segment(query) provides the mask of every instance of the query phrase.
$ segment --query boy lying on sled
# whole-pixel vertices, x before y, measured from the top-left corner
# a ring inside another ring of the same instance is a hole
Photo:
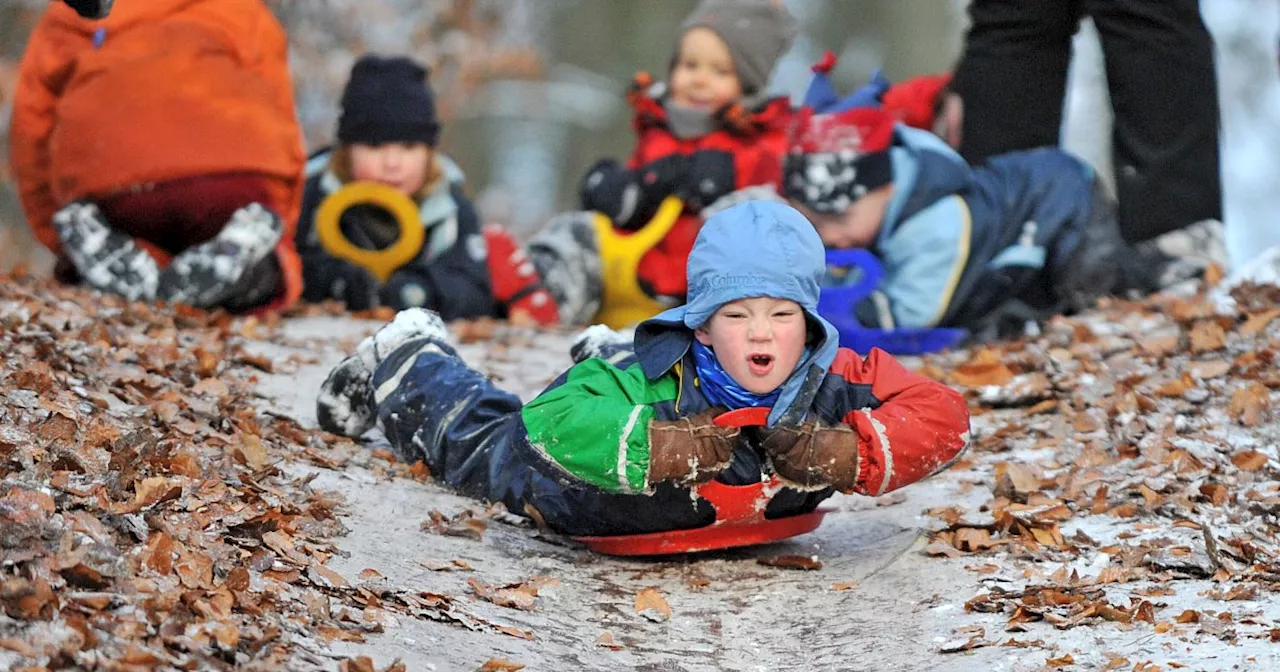
[[[632,350],[582,360],[526,405],[466,365],[446,342],[445,326],[435,314],[421,310],[403,311],[333,370],[323,385],[317,406],[320,426],[332,432],[358,437],[376,424],[406,460],[423,459],[438,478],[466,495],[502,502],[513,512],[535,510],[554,531],[576,535],[624,535],[699,528],[716,518],[708,501],[691,496],[690,487],[714,479],[734,486],[755,483],[775,472],[785,486],[769,501],[766,518],[807,514],[836,490],[876,496],[935,474],[952,463],[968,444],[969,414],[960,393],[909,371],[885,352],[874,350],[865,358],[838,346],[833,328],[817,314],[818,284],[825,271],[823,246],[812,225],[796,210],[780,203],[749,201],[713,215],[700,232],[688,261],[689,301],[639,325]],[[766,428],[719,428],[712,420],[723,411],[747,407],[772,407]]]

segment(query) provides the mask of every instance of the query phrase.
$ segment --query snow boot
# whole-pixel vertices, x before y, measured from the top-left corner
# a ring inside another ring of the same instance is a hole
[[[168,267],[161,273],[157,293],[159,298],[176,303],[183,303],[200,308],[210,308],[221,305],[232,299],[238,288],[238,283],[244,275],[272,254],[283,233],[283,223],[274,213],[256,202],[237,210],[223,229],[212,239],[188,249],[175,256]]]
[[[332,370],[322,385],[317,401],[317,418],[321,428],[332,433],[355,438],[360,436],[376,425],[376,411],[372,378],[376,367],[398,348],[416,339],[445,342],[448,336],[447,328],[438,313],[420,308],[411,308],[399,312],[394,319],[358,345],[355,353],[347,357]],[[392,385],[399,380],[397,375]]]
[[[62,252],[70,260],[85,283],[98,290],[122,296],[129,300],[153,300],[156,295],[160,271],[154,258],[131,237],[121,232],[111,229],[95,203],[74,202],[59,210],[54,216],[53,223],[61,241]]]
[[[1164,259],[1164,263],[1155,280],[1156,289],[1167,289],[1191,280],[1201,278],[1210,265],[1217,265],[1222,271],[1227,268],[1227,256],[1223,223],[1216,220],[1205,220],[1164,234],[1153,239],[1139,243],[1136,247],[1140,257]]]
[[[596,213],[584,212],[565,213],[554,217],[542,231],[530,242],[528,254],[558,309],[560,323],[566,325],[584,325],[589,323],[599,310],[603,295],[603,282],[601,262],[593,221]]]

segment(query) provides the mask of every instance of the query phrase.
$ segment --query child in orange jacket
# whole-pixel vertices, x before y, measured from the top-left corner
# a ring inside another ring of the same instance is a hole
[[[293,247],[292,229],[297,218],[305,154],[294,109],[284,31],[261,0],[149,0],[123,4],[102,21],[88,21],[63,3],[50,4],[32,35],[20,68],[11,127],[11,163],[28,220],[38,240],[58,256],[57,276],[134,300],[164,299],[206,308],[225,307],[234,310],[284,307],[301,293],[301,266]]]

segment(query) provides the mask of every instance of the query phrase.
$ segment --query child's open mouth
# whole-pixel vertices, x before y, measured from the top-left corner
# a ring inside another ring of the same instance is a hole
[[[753,354],[748,357],[749,370],[754,374],[762,376],[768,374],[772,367],[774,359],[773,355],[763,354]]]

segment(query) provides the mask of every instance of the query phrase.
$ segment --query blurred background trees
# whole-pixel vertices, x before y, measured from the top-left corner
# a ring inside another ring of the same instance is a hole
[[[623,94],[637,70],[664,75],[679,25],[696,0],[268,0],[289,33],[296,102],[310,152],[331,143],[341,91],[353,60],[366,51],[410,54],[430,65],[444,127],[442,148],[461,164],[485,220],[507,223],[523,238],[538,228],[551,213],[575,206],[577,182],[591,161],[603,156],[625,157],[634,142]],[[1275,185],[1280,173],[1280,89],[1277,83],[1276,39],[1280,0],[1210,0],[1203,3],[1211,29],[1219,39],[1224,106],[1228,228],[1250,233],[1242,247],[1253,250],[1280,242]],[[892,79],[950,69],[962,47],[966,0],[785,0],[801,26],[801,35],[774,75],[773,90],[800,96],[809,80],[809,65],[829,48],[841,57],[834,75],[842,91],[863,83],[878,66]],[[17,66],[28,34],[49,0],[0,0],[0,153],[0,271],[20,261],[38,270],[48,265],[48,256],[31,245],[7,168],[8,120]],[[1100,55],[1091,54],[1088,32],[1080,37],[1066,132],[1069,147],[1106,167],[1108,123]]]

